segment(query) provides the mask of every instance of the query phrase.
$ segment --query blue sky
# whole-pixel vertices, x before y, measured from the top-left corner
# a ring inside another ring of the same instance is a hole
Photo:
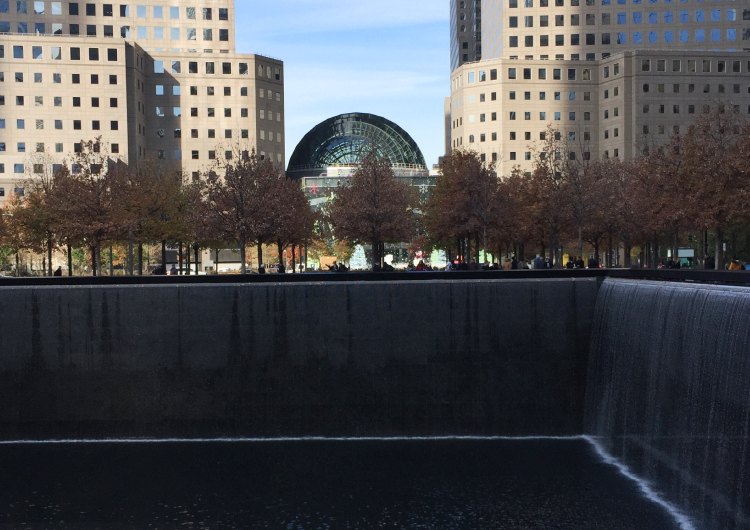
[[[419,146],[430,168],[444,152],[443,101],[449,93],[449,3],[445,0],[236,0],[237,52],[255,53],[283,60],[285,71],[286,154],[287,162],[297,144],[308,131],[323,120],[346,112],[367,112],[382,116],[396,123],[409,133]]]

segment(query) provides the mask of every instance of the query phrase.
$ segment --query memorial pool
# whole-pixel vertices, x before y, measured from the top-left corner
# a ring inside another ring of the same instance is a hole
[[[640,486],[602,459],[590,442],[581,436],[568,438],[354,439],[114,442],[66,443],[6,443],[0,446],[0,528],[270,528],[301,529],[342,528],[409,528],[438,529],[493,528],[533,529],[548,528],[667,529],[680,527],[673,514],[645,496]]]

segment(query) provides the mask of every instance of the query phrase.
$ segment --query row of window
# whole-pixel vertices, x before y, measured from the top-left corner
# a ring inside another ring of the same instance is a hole
[[[579,92],[575,91],[567,91],[567,101],[576,101]],[[563,92],[559,91],[552,92],[553,101],[561,101],[563,98]],[[538,91],[538,101],[546,101],[547,91]],[[583,101],[591,101],[591,91],[583,91]],[[532,93],[531,91],[523,91],[523,99],[530,102]],[[513,90],[508,93],[510,100],[517,100],[517,92]],[[619,87],[613,87],[613,93],[615,97],[619,95]],[[609,89],[603,90],[604,99],[608,99],[609,95]]]
[[[738,73],[742,73],[742,60],[736,60],[688,59],[686,62],[686,72],[691,73],[711,73],[713,69],[717,73],[728,73],[726,72]],[[678,59],[672,59],[669,64],[667,59],[642,59],[640,63],[640,68],[642,72],[648,72],[652,71],[661,72],[667,72],[667,67],[670,66],[670,72],[680,72],[682,67],[682,60]],[[750,71],[750,61],[748,61],[746,67],[746,71]]]
[[[584,6],[593,7],[599,5],[605,7],[615,5],[641,5],[650,4],[655,5],[659,3],[659,0],[599,0],[598,4],[596,0],[568,0],[568,5],[572,7],[579,7],[582,2]],[[534,8],[534,0],[508,0],[509,3],[508,8],[517,8],[521,5],[527,8]],[[537,0],[539,7],[565,7],[565,0]],[[661,0],[663,4],[670,5],[674,3],[687,4],[691,0]],[[694,0],[695,3],[703,3],[704,0]]]
[[[592,116],[591,112],[563,111],[538,111],[538,121],[547,121],[551,118],[554,121],[562,121],[565,115],[568,121],[575,121],[582,113],[583,121],[590,121]],[[695,114],[697,105],[693,104],[688,104],[684,105],[678,104],[644,104],[641,111],[645,114],[649,113],[652,109],[659,114],[666,114],[667,109],[671,109],[671,114],[680,114],[682,109],[686,110],[688,114]],[[513,110],[508,112],[508,119],[515,122],[523,114],[523,121],[532,121],[534,113],[530,111],[524,111],[522,112]],[[619,106],[612,109],[602,109],[602,116],[604,120],[619,116]],[[492,113],[479,115],[479,122],[484,123],[488,121],[497,121],[497,111]],[[453,128],[462,125],[462,120],[453,120]],[[476,123],[475,115],[471,115],[467,117],[469,123]],[[734,110],[740,113],[740,105],[734,105]],[[703,105],[704,112],[708,112],[709,105]],[[750,106],[748,110],[750,113]]]
[[[576,34],[568,34],[568,45],[575,46],[584,45],[588,46],[616,44],[620,45],[649,43],[650,44],[664,43],[668,44],[676,42],[684,43],[693,42],[720,42],[724,40],[731,42],[737,41],[737,29],[733,28],[721,29],[720,28],[708,29],[682,30],[676,31],[671,30],[642,32],[636,31],[631,33],[623,32],[599,34],[598,43],[596,33]],[[536,42],[542,47],[550,46],[550,35],[538,35],[536,40],[534,35],[525,35],[523,39],[523,47],[534,47]],[[519,36],[512,35],[508,36],[508,47],[517,49],[520,45]],[[554,46],[565,46],[565,34],[552,35]],[[742,34],[742,40],[750,40],[750,28],[745,28]]]
[[[35,60],[44,60],[44,46],[36,45],[27,46],[21,45],[12,45],[12,58],[20,60],[30,59]],[[81,54],[81,47],[72,46],[67,48],[68,56],[64,60],[78,61],[87,56],[89,61],[100,61],[100,47],[87,47],[87,54]],[[49,46],[49,60],[63,60],[63,46]],[[107,61],[114,62],[118,60],[118,48],[106,48]],[[221,74],[232,75],[232,62],[221,62]],[[205,61],[205,73],[212,74],[218,70],[214,61]],[[154,73],[164,73],[165,67],[163,60],[154,60]],[[249,75],[248,63],[242,61],[238,66],[239,75]],[[198,61],[188,61],[188,73],[198,73]],[[173,73],[181,73],[181,61],[171,61]],[[0,58],[5,58],[5,46],[0,44]],[[280,68],[277,67],[278,72],[274,72],[275,79],[280,79]],[[263,67],[259,65],[259,75],[263,75]]]
[[[217,150],[208,150],[205,155],[206,159],[211,160],[217,160]],[[201,152],[198,150],[191,150],[191,160],[201,160]],[[229,149],[224,151],[224,158],[227,160],[231,160],[234,156],[234,151]],[[279,142],[282,140],[278,140]],[[260,132],[263,133],[263,131]],[[260,135],[263,136],[263,134]]]
[[[46,120],[40,119],[32,120],[28,120],[24,118],[20,118],[16,120],[16,129],[21,130],[25,130],[27,120],[31,126],[32,122],[35,130],[42,131],[51,125],[56,130],[60,131],[64,130],[63,120]],[[102,131],[102,122],[106,123],[108,120],[91,120],[91,131]],[[82,124],[82,120],[69,120],[74,131],[79,131],[83,129]],[[109,131],[116,131],[120,129],[120,122],[116,120],[109,120]],[[7,118],[0,118],[0,129],[5,129]],[[23,149],[18,148],[18,152],[21,153],[27,152]]]
[[[553,121],[561,121],[566,113],[559,111],[554,111],[549,113],[546,111],[539,111],[538,118],[541,121],[548,121],[548,115],[551,115]],[[508,118],[511,121],[515,121],[522,113],[515,111],[509,111]],[[576,111],[567,111],[567,121],[576,121],[577,115]],[[532,120],[533,113],[529,111],[523,111],[523,118],[526,122]],[[582,113],[584,121],[591,121],[591,112],[586,111]],[[619,115],[619,109],[615,107],[615,116]],[[608,118],[608,110],[605,110],[605,118]]]
[[[490,69],[489,71],[481,70],[476,72],[472,71],[467,72],[467,81],[470,85],[477,82],[494,81],[498,79],[498,69]],[[507,72],[507,79],[512,80],[518,79],[520,74],[524,80],[532,80],[533,70],[531,67],[526,68],[508,67]],[[564,68],[555,68],[549,69],[545,67],[537,68],[537,73],[536,78],[539,80],[548,80],[548,70],[551,70],[551,80],[562,80]],[[571,81],[578,79],[578,68],[568,68],[566,72],[566,78]],[[581,80],[587,81],[591,80],[592,68],[581,68]],[[610,65],[602,67],[602,75],[606,78],[610,77]],[[614,63],[612,70],[614,76],[619,75],[620,71],[620,67],[619,63]]]
[[[155,96],[167,96],[171,94],[173,96],[180,96],[182,91],[180,85],[166,85],[157,84],[154,88]],[[275,95],[275,101],[281,101],[281,93],[268,89],[259,88],[258,91],[259,98],[265,99],[267,93],[269,100],[273,100]],[[206,96],[213,96],[218,93],[215,86],[205,86],[205,92]],[[189,94],[192,96],[199,96],[199,87],[192,84],[189,88]],[[232,96],[232,87],[228,86],[223,86],[223,96],[228,97]],[[248,96],[248,87],[240,87],[240,96],[244,97]]]
[[[182,62],[178,60],[167,61],[161,60],[154,60],[154,73],[161,74],[166,73],[169,66],[169,73],[175,74],[179,74],[183,73]],[[213,61],[205,61],[203,70],[205,74],[213,74],[220,73],[224,75],[231,75],[233,71],[233,63],[229,62],[225,62],[217,63]],[[281,67],[258,64],[257,69],[257,77],[264,77],[274,80],[281,80]],[[249,75],[249,67],[247,62],[239,62],[237,65],[237,71],[240,76]],[[188,61],[187,73],[192,74],[199,74],[199,61]]]
[[[119,31],[120,37],[126,39],[135,38],[139,40],[181,40],[184,32],[184,40],[197,41],[200,34],[202,41],[214,41],[214,28],[201,28],[190,27],[186,28],[153,26],[136,26],[134,34],[130,26],[120,26]],[[14,24],[9,21],[0,19],[0,33],[12,33],[14,27],[16,33],[22,34],[51,35],[60,36],[64,35],[64,25],[60,23],[53,23],[37,22],[30,24],[23,21]],[[79,24],[67,24],[68,34],[72,36],[84,35],[90,37],[95,37],[100,35],[104,37],[115,37],[115,27],[111,25],[102,25],[100,30],[96,24],[89,24],[82,28]],[[229,29],[221,28],[218,32],[218,41],[229,42]]]
[[[669,84],[659,83],[655,84],[647,83],[643,83],[641,88],[643,93],[650,93],[652,86],[655,86],[655,93],[666,93],[667,87],[671,87],[673,93],[680,93],[681,85],[679,84]],[[734,94],[741,94],[741,85],[739,84],[726,85],[722,83],[720,83],[715,86],[716,93],[723,94],[730,93],[729,90]],[[708,94],[712,93],[712,85],[708,83],[702,85],[698,85],[694,83],[687,84],[687,93],[694,93],[698,91],[704,94]],[[750,86],[748,86],[748,92],[750,95]]]
[[[690,73],[743,73],[743,60],[705,59],[641,59],[639,69],[643,72],[666,72],[675,73],[684,71]],[[548,80],[548,70],[551,70],[551,79],[559,81],[563,80],[572,81],[578,80],[578,68],[551,68],[537,68],[536,75],[536,80]],[[487,71],[481,70],[477,72],[471,71],[467,72],[467,81],[470,85],[478,82],[493,81],[498,79],[498,69],[490,69],[488,77]],[[507,67],[507,80],[534,80],[534,69],[530,67],[521,68],[513,67]],[[602,66],[602,77],[606,79],[620,74],[620,63]],[[592,68],[582,68],[580,79],[584,81],[591,81]],[[745,63],[745,72],[750,72],[750,60]]]
[[[99,108],[105,99],[98,96],[90,97],[90,107],[95,108]],[[54,107],[63,107],[63,98],[60,96],[48,96],[48,102],[51,98]],[[71,100],[72,107],[82,107],[82,98],[79,96],[73,96]],[[21,106],[25,105],[27,98],[24,94],[16,96],[16,105]],[[44,96],[38,95],[34,97],[34,106],[44,106]],[[114,108],[118,107],[118,97],[109,97],[109,107]],[[166,107],[162,106],[155,107],[157,116],[164,116]],[[180,106],[174,106],[171,113],[175,116],[181,116]],[[35,82],[42,83],[42,73],[34,73]],[[23,82],[23,72],[15,73],[16,81]],[[248,108],[240,108],[241,117],[247,117],[248,113]],[[259,112],[260,119],[266,119],[266,111],[262,108]],[[110,83],[115,85],[117,81],[116,76],[110,76]],[[267,111],[268,119],[273,119],[273,114],[271,110]],[[0,82],[5,81],[4,73],[0,71]],[[246,87],[242,87],[241,91],[242,95],[246,95],[247,91]],[[179,94],[179,86],[174,86],[173,89],[175,93]],[[215,114],[214,108],[209,108],[209,115]],[[276,112],[277,121],[281,121],[281,114]],[[227,111],[231,117],[231,108],[225,108],[225,116]],[[5,104],[5,96],[2,94],[2,105]],[[191,116],[194,109],[197,114],[197,107],[191,109]],[[96,79],[93,84],[97,84],[99,79]]]
[[[48,75],[47,80],[51,79],[53,84],[62,84],[62,73],[53,73]],[[44,74],[41,72],[33,72],[33,83],[43,83],[45,78]],[[118,74],[110,74],[106,76],[110,85],[118,85]],[[91,85],[99,85],[100,74],[90,74],[89,79]],[[81,84],[81,74],[71,74],[71,80],[72,84]],[[25,78],[24,72],[16,72],[14,75],[16,82],[24,82]],[[0,82],[5,82],[5,77],[4,72],[0,72]]]
[[[631,13],[631,24],[659,24],[660,13],[663,24],[674,24],[676,20],[685,25],[692,22],[703,23],[708,21],[717,22],[725,21],[733,22],[737,20],[737,10],[732,8],[724,10],[714,9],[708,11],[701,9],[693,11],[683,10],[678,12],[677,19],[672,11],[657,12],[653,11],[647,12],[635,11]],[[569,26],[580,26],[582,21],[587,25],[611,25],[614,19],[617,25],[626,25],[628,21],[628,12],[617,12],[613,18],[613,13],[601,13],[598,23],[596,13],[582,14],[569,14]],[[539,27],[550,27],[550,15],[523,16],[523,28],[533,28],[536,22]],[[555,27],[565,27],[565,15],[552,15]],[[519,28],[519,17],[511,15],[508,19],[508,27],[513,28]]]
[[[44,60],[44,46],[31,45],[33,46],[12,45],[12,58],[22,60],[26,59],[39,60]],[[60,46],[50,46],[48,58],[52,60],[63,60],[63,48]],[[80,47],[68,47],[69,55],[67,59],[74,61],[80,61],[82,56]],[[89,47],[86,54],[89,61],[100,61],[100,49],[97,47]],[[107,61],[114,62],[118,60],[118,48],[106,48],[106,55]],[[0,58],[4,58],[5,54],[4,45],[0,45]],[[101,56],[105,56],[102,52]]]
[[[283,160],[283,157],[281,153],[276,153],[274,158],[274,153],[267,153],[261,149],[258,154],[259,160],[265,160],[267,159],[273,161],[275,158],[277,163],[281,164]],[[202,178],[201,172],[197,171],[191,171],[191,177],[193,181],[197,181]],[[244,150],[241,154],[242,157],[246,159],[250,156],[250,151]],[[225,157],[229,156],[225,150]],[[209,174],[215,173],[213,171],[209,171]],[[215,152],[214,157],[215,159]],[[192,158],[192,152],[191,155]]]
[[[167,107],[163,106],[156,106],[154,109],[155,116],[159,119],[168,115],[175,117],[182,117],[180,106]],[[213,106],[206,108],[206,116],[210,118],[212,117],[216,117],[216,110]],[[224,110],[224,117],[232,117],[232,108],[226,107]],[[245,118],[248,117],[248,108],[241,108],[240,111],[241,117]],[[193,117],[197,117],[199,111],[197,107],[192,107],[190,114]]]
[[[45,47],[49,51],[48,59],[63,61],[63,47],[59,46],[23,45],[12,45],[9,50],[13,59],[25,61],[29,59],[41,61],[45,59]],[[97,47],[83,48],[86,53],[82,53],[81,47],[72,46],[64,49],[68,55],[64,60],[81,61],[83,57],[88,57],[88,61],[99,61],[101,57],[106,57],[107,61],[114,62],[119,60],[118,48],[107,48],[103,50]],[[208,74],[220,73],[224,75],[232,75],[235,67],[232,62],[203,61],[203,73]],[[168,65],[172,74],[179,74],[183,73],[182,61],[178,60],[165,61],[161,60],[154,60],[154,73],[166,73]],[[257,76],[275,80],[281,80],[281,67],[258,64],[257,69]],[[240,62],[236,64],[237,73],[242,76],[249,75],[249,62]],[[199,74],[199,61],[188,61],[187,73],[194,74]],[[0,44],[0,60],[6,57],[5,45]]]
[[[45,164],[33,163],[28,166],[33,174],[44,174],[47,167]],[[14,163],[12,172],[18,175],[26,173],[26,164],[22,163]],[[120,154],[120,144],[114,143],[109,145],[111,154]],[[50,168],[53,174],[63,168],[61,163],[53,163]],[[14,189],[15,196],[24,196],[24,188],[19,186]],[[77,164],[72,164],[71,168],[71,172],[75,174],[80,173],[80,166]],[[55,153],[64,153],[63,144],[55,144]],[[81,152],[81,144],[79,143],[74,145],[76,154]],[[0,162],[0,174],[5,174],[5,164]],[[0,187],[0,197],[4,196],[5,192],[4,188]],[[92,168],[97,165],[92,164]],[[98,173],[98,170],[93,170]],[[46,151],[42,150],[40,153]]]
[[[681,87],[685,87],[687,93],[694,93],[701,87],[693,83],[684,84],[676,83],[669,84],[659,83],[656,86],[656,92],[661,93],[665,93],[668,86],[673,94],[677,94],[681,93]],[[729,93],[738,94],[742,93],[742,86],[736,83],[729,85],[720,83],[716,85],[716,91],[721,94]],[[611,88],[602,89],[602,98],[606,100],[610,98],[619,96],[619,87],[616,86]],[[567,101],[576,101],[578,97],[579,92],[575,91],[567,91]],[[554,91],[552,93],[554,101],[561,101],[563,98],[563,91]],[[522,91],[524,101],[532,101],[532,91]],[[547,91],[538,91],[538,101],[547,101]],[[511,100],[516,100],[519,93],[514,90],[510,90],[507,97]],[[472,104],[476,103],[476,96],[471,94],[466,97],[467,104]],[[583,91],[583,101],[591,101],[591,91]],[[704,84],[702,87],[702,93],[711,93],[711,84]],[[649,92],[652,84],[644,83],[642,88],[644,92]],[[486,98],[485,94],[479,94],[479,102],[485,102]],[[490,101],[496,101],[496,92],[492,92]],[[748,95],[750,93],[750,84],[747,88]],[[480,113],[480,121],[484,121],[481,117]]]
[[[41,119],[32,120],[23,118],[15,119],[16,123],[16,129],[21,130],[25,130],[28,121],[30,126],[33,122],[35,130],[45,130],[45,125],[49,126],[51,121],[55,130],[63,130],[64,128],[62,119],[47,120]],[[119,121],[115,120],[110,120],[109,123],[110,130],[115,131],[119,130]],[[94,130],[101,130],[101,120],[92,120],[91,128]],[[74,130],[80,130],[82,122],[81,120],[72,120],[71,122]],[[6,128],[6,122],[9,121],[5,118],[0,118],[0,130]]]
[[[27,101],[31,101],[31,96],[27,97],[24,95],[15,95],[15,102],[16,106],[24,106]],[[119,105],[119,101],[117,97],[112,97],[108,98],[101,98],[103,100],[108,99],[109,104],[109,108],[117,108]],[[34,96],[34,106],[43,106],[44,102],[44,96]],[[52,96],[54,107],[62,107],[62,98],[59,96]],[[72,97],[72,107],[81,107],[81,97]],[[100,97],[92,98],[92,107],[99,107],[100,102]],[[0,93],[0,106],[5,105],[5,95]]]
[[[511,151],[509,154],[509,161],[517,161],[519,153],[515,151]],[[523,159],[526,161],[532,161],[532,151],[527,151],[523,153]],[[576,160],[578,156],[578,153],[574,151],[570,151],[568,154],[568,160]],[[591,160],[591,155],[589,151],[583,151],[582,156],[583,160]],[[491,152],[491,158],[492,162],[497,162],[498,160],[497,152]],[[555,160],[561,160],[562,155],[558,150],[555,154]],[[482,162],[486,162],[486,153],[480,153],[480,159]],[[609,152],[605,151],[604,158],[609,158]],[[616,158],[618,155],[618,149],[614,149]],[[540,156],[543,160],[545,154],[543,151]],[[461,145],[459,144],[453,146],[458,147]]]
[[[156,154],[159,159],[171,158],[175,160],[182,160],[182,149],[176,149],[169,151],[162,149],[157,149]],[[29,167],[34,174],[43,174],[46,168],[45,164],[33,163]],[[26,171],[26,164],[22,163],[13,163],[13,174],[24,174]],[[110,153],[115,154],[120,154],[120,146],[118,142],[109,144]],[[205,157],[209,160],[217,160],[217,150],[208,150]],[[196,150],[191,150],[191,160],[201,160],[200,151]],[[223,155],[226,160],[231,160],[234,156],[233,150],[225,150]],[[62,143],[55,143],[55,153],[64,153],[64,147]],[[62,164],[56,163],[51,165],[51,169],[53,173],[58,171],[62,168]],[[74,153],[79,153],[83,150],[81,143],[74,143]],[[37,153],[44,153],[45,151],[43,142],[37,145]],[[73,164],[71,170],[74,174],[79,172],[80,168],[77,164]],[[14,192],[16,195],[23,196],[23,188],[19,187]],[[5,164],[0,162],[0,174],[5,174]],[[4,197],[4,188],[0,188],[0,197]],[[4,143],[0,142],[1,151],[5,151]],[[277,160],[281,163],[281,154],[277,154]],[[265,152],[261,151],[261,157],[265,159]],[[263,131],[261,131],[261,139],[263,139]],[[242,138],[248,138],[245,134]],[[273,135],[270,131],[268,135]],[[276,141],[281,142],[280,138]]]
[[[121,17],[133,17],[148,19],[162,19],[167,17],[172,20],[179,20],[181,16],[181,9],[185,20],[195,20],[199,19],[208,21],[216,19],[223,21],[229,21],[229,12],[228,8],[197,7],[193,6],[181,8],[177,6],[156,6],[119,4],[119,9],[115,10],[115,4],[107,3],[102,5],[92,2],[85,3],[73,2],[65,2],[67,6],[67,15],[72,16],[84,15],[89,16],[97,16],[99,6],[101,15],[107,17],[114,17],[116,12]],[[0,13],[10,13],[11,6],[15,6],[15,14],[53,15],[54,16],[63,15],[63,2],[59,1],[29,0],[0,0]]]

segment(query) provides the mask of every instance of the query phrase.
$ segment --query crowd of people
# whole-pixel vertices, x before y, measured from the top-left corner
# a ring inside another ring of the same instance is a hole
[[[430,265],[421,259],[415,264],[411,264],[400,270],[420,272],[427,271],[466,271],[489,270],[540,270],[553,269],[554,265],[550,257],[544,257],[537,253],[533,259],[527,260],[513,256],[505,258],[502,262],[479,263],[474,260],[467,261],[456,259],[447,261],[444,268]],[[596,269],[601,268],[600,261],[592,254],[585,262],[582,256],[569,256],[564,265],[565,269]],[[750,265],[735,258],[727,261],[721,269],[732,271],[750,270]],[[262,263],[258,268],[257,273],[265,274],[270,267],[272,272],[282,274],[286,272],[285,264],[280,262],[268,267]],[[343,263],[333,261],[321,270],[331,272],[348,272],[351,270]],[[669,258],[663,260],[658,268],[679,269],[684,266],[680,259]],[[162,275],[177,275],[178,271],[174,264],[169,269],[160,265],[153,270],[151,274]],[[391,263],[384,262],[382,266],[378,264],[373,265],[373,272],[389,272],[397,270]],[[708,255],[704,261],[704,269],[716,269],[713,256]],[[307,270],[301,263],[298,272]],[[61,275],[61,270],[55,270],[55,276]],[[689,263],[688,268],[694,268]]]

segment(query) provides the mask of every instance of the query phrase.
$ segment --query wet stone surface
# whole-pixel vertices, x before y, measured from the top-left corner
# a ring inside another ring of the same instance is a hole
[[[383,528],[444,529],[487,528],[540,529],[668,529],[677,527],[667,512],[642,496],[634,483],[622,477],[613,466],[603,464],[586,440],[536,440],[434,440],[141,443],[0,445],[0,528],[187,528],[360,529]]]

